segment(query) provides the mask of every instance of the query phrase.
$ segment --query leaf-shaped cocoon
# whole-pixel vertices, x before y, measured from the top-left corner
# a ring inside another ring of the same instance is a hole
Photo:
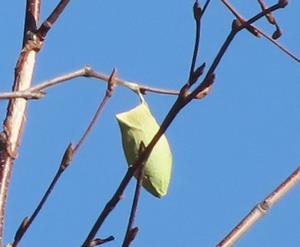
[[[149,109],[147,104],[143,101],[141,104],[129,111],[115,115],[120,127],[122,138],[123,149],[127,160],[128,165],[132,165],[137,160],[141,141],[147,146],[159,129],[159,126]],[[167,192],[172,171],[172,155],[169,144],[165,135],[163,135],[157,143],[151,153],[145,165],[144,171],[143,186],[146,190],[156,197],[163,197]]]

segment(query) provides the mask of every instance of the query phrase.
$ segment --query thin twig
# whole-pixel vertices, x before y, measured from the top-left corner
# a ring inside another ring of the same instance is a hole
[[[69,2],[69,0],[61,0],[49,16],[42,24],[38,30],[37,33],[37,35],[42,42],[45,38],[47,34],[53,25],[57,20],[58,18],[62,13],[68,4]]]
[[[233,14],[233,15],[243,23],[243,25],[247,25],[249,27],[246,29],[252,33],[259,34],[264,37],[271,42],[290,57],[299,63],[300,63],[300,58],[299,58],[294,54],[278,42],[276,40],[278,37],[280,30],[275,31],[271,37],[263,32],[263,31],[253,25],[250,24],[254,22],[255,22],[257,17],[260,16],[260,19],[262,13],[265,13],[266,15],[272,13],[269,11],[270,7],[269,9],[263,8],[261,13],[254,17],[246,21],[244,19],[238,12],[228,1],[222,0],[222,1],[226,6]],[[284,8],[287,4],[279,2],[278,4],[279,8]]]
[[[256,205],[242,220],[239,224],[235,226],[233,230],[216,246],[218,247],[227,247],[231,246],[246,232],[271,209],[273,205],[277,202],[291,190],[300,180],[300,166],[295,171],[261,202]]]
[[[270,24],[274,25],[276,29],[273,34],[272,37],[274,39],[278,39],[282,34],[282,32],[275,18],[272,14],[273,13],[269,13],[265,15],[266,18]],[[260,6],[263,11],[264,11],[268,8],[267,7],[263,0],[258,0]]]
[[[259,34],[264,37],[271,42],[276,46],[282,51],[297,62],[300,63],[300,58],[298,57],[277,41],[275,39],[268,35],[257,27],[253,25],[252,25]]]
[[[284,1],[280,1],[280,2],[259,13],[247,21],[243,22],[240,22],[240,20],[235,20],[233,23],[232,28],[230,33],[221,47],[218,53],[210,67],[205,77],[202,81],[199,86],[197,86],[193,92],[187,96],[187,99],[185,100],[185,104],[189,103],[190,101],[208,90],[209,90],[212,85],[214,81],[214,74],[217,67],[229,46],[237,33],[246,28],[253,23],[263,17],[265,13],[269,13],[285,7],[286,5]],[[223,3],[229,4],[228,1],[222,0]],[[237,14],[237,12],[233,11],[233,13]],[[234,9],[231,5],[231,10]]]
[[[273,15],[271,14],[273,13],[269,13],[265,14],[265,16],[266,18],[270,24],[275,25],[276,23],[276,21]],[[268,8],[267,7],[263,0],[258,0],[258,2],[262,10],[264,11]]]
[[[124,240],[122,246],[123,247],[128,247],[132,241],[133,241],[137,234],[138,230],[138,228],[133,226],[136,214],[139,199],[141,187],[143,182],[145,163],[145,162],[140,165],[140,166],[137,171],[138,171],[137,182],[136,180],[136,185],[133,202],[132,205],[129,219],[127,229]],[[143,152],[145,148],[144,143],[141,143],[139,153]]]
[[[200,34],[201,22],[202,11],[198,1],[195,1],[193,8],[194,19],[196,24],[195,27],[195,40],[193,53],[192,60],[190,68],[189,79],[188,78],[189,88],[192,84],[192,81],[196,81],[194,80],[193,80],[195,68],[196,63],[198,54],[200,38],[201,32]]]
[[[57,182],[62,174],[70,164],[72,158],[74,153],[74,150],[72,144],[69,144],[64,154],[58,170],[56,174],[50,184],[47,190],[36,208],[33,213],[31,217],[27,218],[29,217],[24,218],[24,219],[20,225],[20,226],[15,235],[14,241],[12,245],[10,246],[15,247],[17,247],[20,241],[42,208],[46,202],[50,194],[57,183]]]
[[[120,200],[123,193],[130,180],[131,179],[134,172],[133,167],[132,165],[131,167],[129,167],[118,188],[116,192],[111,199],[107,203],[105,207],[99,216],[92,228],[87,237],[82,245],[82,247],[91,247],[91,244],[95,237],[98,231],[106,218],[115,207]]]
[[[174,95],[178,95],[180,91],[176,90],[162,89],[160,88],[152,87],[145,85],[143,85],[137,82],[127,81],[119,78],[115,78],[116,84],[116,85],[125,87],[137,93],[138,92],[144,93],[149,92],[161,94]],[[93,77],[104,81],[108,81],[109,78],[110,77],[102,73],[92,69],[89,69],[87,72],[87,77]]]
[[[196,24],[195,27],[195,40],[193,54],[190,69],[189,77],[187,82],[181,91],[182,96],[185,97],[189,94],[189,91],[192,85],[197,82],[197,81],[203,73],[206,65],[204,62],[202,65],[195,69],[195,67],[199,53],[199,49],[201,30],[201,20],[205,10],[208,7],[209,1],[206,1],[203,11],[201,8],[198,2],[199,1],[195,1],[193,8],[194,19]],[[199,99],[202,97],[197,97],[195,98]]]
[[[76,70],[60,76],[56,77],[52,79],[41,82],[34,86],[22,91],[10,92],[6,92],[0,93],[0,100],[3,99],[17,98],[36,99],[45,96],[45,93],[43,93],[43,90],[65,82],[78,77],[89,77],[98,79],[103,81],[108,82],[110,76],[100,72],[96,71],[89,66],[85,66],[84,68]],[[180,92],[177,90],[173,90],[158,88],[140,84],[136,82],[127,81],[119,78],[115,78],[116,85],[126,87],[131,90],[137,92],[139,91],[144,94],[148,92],[161,94],[172,95],[178,95]]]
[[[113,91],[116,84],[116,72],[114,68],[108,80],[107,89],[104,96],[99,105],[94,115],[87,128],[84,132],[82,136],[74,148],[74,153],[76,153],[92,129],[96,122],[101,112],[111,96],[112,96]]]
[[[202,16],[203,16],[210,3],[211,0],[206,0],[206,1],[203,7],[202,12]]]

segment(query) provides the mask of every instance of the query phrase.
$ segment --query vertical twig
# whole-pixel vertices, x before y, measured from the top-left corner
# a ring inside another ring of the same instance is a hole
[[[196,23],[195,29],[196,27],[195,34],[196,32],[195,39],[194,48],[191,65],[190,68],[189,79],[188,81],[191,86],[192,82],[192,80],[195,69],[195,67],[197,59],[199,47],[200,37],[201,19],[202,11],[198,1],[195,1],[193,8],[194,19]]]
[[[3,241],[3,231],[4,215],[8,189],[13,162],[17,154],[18,147],[22,134],[23,127],[24,123],[27,100],[20,98],[18,99],[11,99],[8,105],[6,117],[3,126],[1,151],[0,152],[0,246]],[[34,68],[36,55],[40,47],[39,42],[33,38],[31,34],[35,32],[38,24],[40,13],[40,0],[27,0],[23,42],[23,47],[16,65],[15,72],[15,76],[13,86],[13,91],[25,90],[30,87]]]
[[[137,171],[138,173],[136,184],[135,192],[129,219],[128,222],[127,230],[125,236],[122,246],[123,247],[128,247],[130,244],[134,239],[135,238],[138,231],[138,227],[133,227],[134,222],[136,214],[138,204],[140,193],[141,188],[143,181],[144,174],[145,162],[142,162],[140,166]],[[143,142],[140,144],[140,148],[139,153],[141,153],[145,150],[145,146]]]

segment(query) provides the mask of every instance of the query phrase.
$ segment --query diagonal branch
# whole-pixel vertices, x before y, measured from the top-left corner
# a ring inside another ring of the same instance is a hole
[[[261,35],[272,43],[289,56],[293,59],[299,63],[300,63],[300,58],[299,58],[294,54],[275,40],[280,36],[281,32],[276,22],[274,17],[272,17],[271,12],[263,4],[262,11],[259,15],[260,16],[264,12],[266,16],[270,16],[267,18],[271,20],[269,21],[276,24],[276,30],[271,37],[263,32],[263,31],[253,25],[250,24],[255,20],[255,16],[246,22],[244,19],[232,5],[226,0],[222,0],[222,1],[226,6],[233,14],[237,19],[245,25],[247,25],[247,29],[252,33],[257,36]],[[280,5],[282,9],[286,6],[286,2],[279,2],[278,5]],[[262,0],[258,1],[263,3]]]
[[[50,184],[46,192],[42,198],[40,202],[30,217],[25,217],[21,224],[20,225],[15,235],[14,241],[11,246],[12,247],[17,247],[19,243],[30,226],[35,219],[46,202],[50,194],[57,183],[60,177],[69,165],[73,156],[74,150],[72,144],[69,144],[64,154],[60,165],[58,170]]]
[[[256,27],[257,26],[252,25],[259,34],[264,37],[271,42],[282,51],[294,60],[299,63],[300,63],[300,58],[298,57],[293,53],[286,48],[273,38],[273,35],[272,36],[272,37],[271,37],[263,32],[263,31]]]
[[[74,148],[74,153],[76,153],[79,149],[88,135],[91,131],[94,126],[104,107],[112,95],[115,87],[116,85],[116,71],[114,68],[108,80],[107,89],[104,96],[97,109],[95,114],[94,115],[87,128],[84,132],[82,136]]]
[[[239,224],[235,226],[233,230],[216,246],[218,247],[230,247],[247,231],[270,210],[273,205],[277,202],[291,190],[296,184],[300,182],[300,167],[299,167],[284,181],[272,192],[263,200],[254,207],[242,220]]]
[[[37,35],[42,42],[45,38],[47,34],[53,25],[57,20],[58,18],[62,13],[68,4],[69,2],[69,0],[61,0],[49,16],[42,24],[38,30],[37,31]]]

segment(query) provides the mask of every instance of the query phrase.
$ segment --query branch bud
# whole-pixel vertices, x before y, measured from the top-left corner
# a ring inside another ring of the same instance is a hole
[[[194,18],[196,21],[200,21],[202,14],[202,10],[199,3],[197,2],[199,1],[195,1],[193,8]]]
[[[278,4],[280,4],[282,8],[286,7],[288,4],[288,0],[279,0]]]

